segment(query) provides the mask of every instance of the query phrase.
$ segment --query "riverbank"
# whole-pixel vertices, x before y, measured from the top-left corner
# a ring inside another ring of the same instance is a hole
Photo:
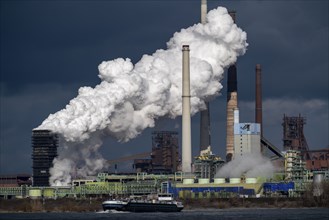
[[[232,198],[210,199],[188,199],[182,200],[184,206],[184,210],[207,209],[217,209],[240,208],[292,208],[315,207],[324,207],[329,208],[329,204],[325,201],[318,198],[307,199],[303,198],[283,198]],[[2,199],[0,201],[0,212],[4,213],[5,212],[96,212],[102,210],[102,203],[105,199],[98,198],[86,199],[79,199],[63,198],[61,199],[10,199],[6,200]]]

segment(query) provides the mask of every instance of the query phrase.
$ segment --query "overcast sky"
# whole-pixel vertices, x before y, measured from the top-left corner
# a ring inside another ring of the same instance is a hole
[[[151,54],[158,49],[166,48],[166,43],[175,32],[199,22],[200,18],[200,0],[109,1],[72,1],[1,1],[1,54],[0,109],[1,113],[0,148],[0,174],[32,173],[31,144],[31,131],[52,113],[59,111],[77,95],[80,86],[94,86],[101,82],[98,76],[98,65],[102,62],[120,57],[129,58],[135,63],[145,54]],[[255,65],[259,63],[262,67],[264,136],[281,150],[283,133],[282,124],[283,115],[296,116],[300,114],[307,119],[304,131],[310,149],[328,148],[328,0],[267,1],[233,1],[208,1],[208,10],[223,6],[237,12],[236,22],[247,34],[249,46],[246,54],[238,59],[238,92],[240,115],[240,122],[254,122]],[[110,159],[150,151],[151,147],[151,131],[163,130],[181,131],[181,117],[174,120],[163,118],[158,120],[155,128],[146,129],[143,134],[127,143],[118,143],[110,137],[105,140],[102,150],[104,158]],[[217,99],[210,103],[211,130],[212,136],[211,141],[213,152],[225,159],[226,76],[222,83],[224,87]],[[199,113],[192,118],[192,137],[193,154],[196,156],[199,142]]]

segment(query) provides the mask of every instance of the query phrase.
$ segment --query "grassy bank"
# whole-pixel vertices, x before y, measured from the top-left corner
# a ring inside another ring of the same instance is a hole
[[[280,198],[238,198],[216,199],[199,199],[195,200],[187,199],[182,202],[185,204],[185,209],[206,208],[217,208],[221,209],[232,208],[290,208],[313,207],[328,207],[329,209],[329,204],[322,200],[318,200],[315,197],[314,200],[306,200],[303,198],[284,198],[278,197]]]
[[[101,204],[105,199],[72,199],[66,198],[64,199],[56,199],[58,200],[50,199],[43,200],[41,199],[16,199],[0,200],[0,212],[92,212],[102,210]]]
[[[185,207],[184,210],[189,210],[207,208],[223,209],[230,208],[290,208],[313,207],[329,207],[329,203],[325,200],[314,197],[313,196],[312,199],[298,198],[238,198],[216,199],[186,199],[182,201]],[[93,212],[103,210],[101,205],[104,199],[72,199],[66,198],[64,199],[59,199],[55,200],[51,199],[44,200],[40,199],[18,199],[0,200],[0,212]]]

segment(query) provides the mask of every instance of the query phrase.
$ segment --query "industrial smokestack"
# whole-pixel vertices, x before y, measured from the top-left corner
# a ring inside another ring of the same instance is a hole
[[[183,45],[182,49],[183,53],[182,73],[182,171],[187,173],[191,173],[192,154],[191,149],[191,125],[190,102],[190,69],[189,50],[189,46],[187,45]]]
[[[255,105],[255,122],[260,124],[261,128],[261,135],[263,135],[262,128],[262,93],[261,76],[261,66],[260,64],[256,64],[256,85],[255,94],[256,98]]]
[[[207,0],[201,0],[201,23],[204,24],[206,23],[207,7]]]
[[[236,22],[236,11],[233,10],[228,12],[232,19],[233,19],[234,23]]]
[[[208,148],[211,144],[211,140],[210,125],[210,119],[209,106],[209,102],[205,102],[206,106],[207,109],[201,111],[200,114],[200,152]]]
[[[235,64],[234,64],[229,67],[228,71],[227,88],[227,116],[226,133],[227,131],[226,138],[226,160],[227,162],[231,161],[234,155],[234,109],[238,108],[237,87],[237,69]],[[235,11],[230,11],[229,13],[235,23],[236,14]]]
[[[260,64],[256,64],[255,72],[256,74],[255,79],[256,77],[255,100],[255,122],[260,124],[260,135],[262,138],[263,134],[262,115],[262,95],[261,76],[261,66]],[[264,147],[261,143],[261,153],[264,153]]]
[[[237,70],[235,65],[231,65],[228,70],[227,91],[227,118],[226,133],[227,131],[226,140],[226,160],[227,162],[231,161],[234,155],[234,110],[238,108],[237,86]]]
[[[210,112],[209,103],[210,102],[205,102],[206,108],[206,109],[201,111],[200,114],[200,152],[208,148],[211,144],[210,122],[210,115],[209,110]],[[202,24],[206,24],[207,6],[207,1],[205,0],[201,0],[201,22]]]

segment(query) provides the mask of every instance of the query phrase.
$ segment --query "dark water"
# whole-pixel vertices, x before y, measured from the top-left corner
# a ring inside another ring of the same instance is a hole
[[[114,213],[104,212],[76,213],[69,212],[67,213],[0,213],[0,219],[7,220],[15,220],[19,219],[30,220],[55,220],[59,219],[76,220],[96,220],[101,219],[126,220],[149,220],[147,219],[168,220],[174,219],[181,220],[227,220],[240,219],[249,220],[253,219],[258,220],[282,220],[288,219],[291,220],[310,220],[314,219],[319,220],[324,219],[329,220],[329,209],[321,208],[305,208],[301,209],[233,209],[217,210],[213,209],[209,210],[184,210],[179,213],[136,213],[118,212]]]

